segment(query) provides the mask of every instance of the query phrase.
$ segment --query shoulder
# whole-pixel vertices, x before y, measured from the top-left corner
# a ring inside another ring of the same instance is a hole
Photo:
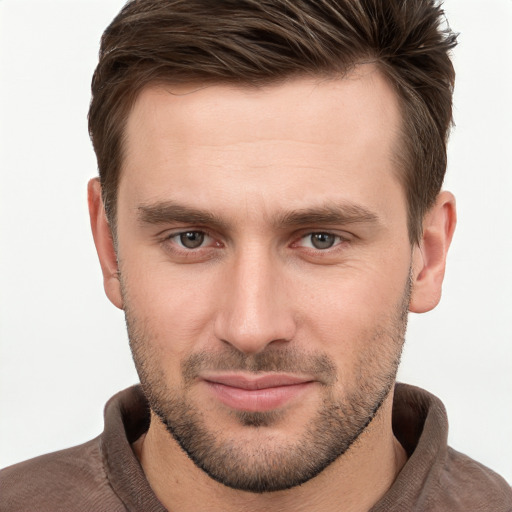
[[[447,457],[436,486],[439,492],[443,497],[443,501],[446,505],[448,510],[457,510],[486,511],[490,510],[508,512],[512,511],[512,488],[503,478],[492,470],[467,456],[449,447],[447,451]]]
[[[42,456],[8,467],[0,471],[0,511],[9,512],[33,510],[58,512],[59,511],[89,511],[94,510],[125,511],[124,507],[110,486],[104,469],[101,451],[101,436],[82,445]]]
[[[512,512],[512,489],[502,477],[487,467],[448,446],[448,423],[445,409],[441,401],[433,395],[417,387],[401,384],[397,384],[393,406],[393,429],[396,436],[409,455],[408,460],[393,485],[379,505],[372,510],[385,512],[405,510],[427,512]]]

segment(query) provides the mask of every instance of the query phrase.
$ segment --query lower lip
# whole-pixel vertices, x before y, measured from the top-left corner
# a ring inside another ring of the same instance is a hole
[[[307,382],[290,385],[274,387],[252,390],[234,387],[210,381],[205,381],[211,391],[221,403],[233,409],[241,410],[249,412],[263,412],[273,410],[283,406],[301,395],[314,384],[311,382]]]

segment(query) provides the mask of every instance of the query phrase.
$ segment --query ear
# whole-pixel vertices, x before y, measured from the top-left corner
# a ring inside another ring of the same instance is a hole
[[[412,277],[413,283],[412,294],[409,308],[411,312],[422,313],[432,310],[440,301],[446,263],[447,254],[456,225],[456,213],[455,198],[451,193],[443,191],[439,194],[435,204],[425,216],[423,223],[423,234],[419,244],[414,246],[413,253]]]
[[[88,203],[91,227],[94,240],[103,275],[104,287],[107,296],[112,303],[118,308],[123,309],[123,304],[120,283],[118,275],[118,264],[111,231],[106,215],[101,195],[101,187],[99,178],[94,178],[89,181],[88,186]]]

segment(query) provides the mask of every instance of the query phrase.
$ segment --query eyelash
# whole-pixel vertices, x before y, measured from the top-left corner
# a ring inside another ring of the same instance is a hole
[[[311,246],[301,246],[306,249],[311,250],[317,252],[327,252],[331,249],[335,250],[335,248],[347,240],[347,238],[337,234],[327,231],[313,231],[302,235],[297,242],[293,242],[292,246],[299,246],[300,243],[309,239]],[[315,236],[319,237],[320,235],[334,238],[332,245],[322,248],[314,247],[313,238]]]
[[[180,251],[188,252],[192,252],[196,249],[204,249],[205,247],[202,242],[199,247],[193,248],[185,247],[182,242],[180,244],[179,238],[185,235],[190,234],[199,234],[214,241],[215,239],[212,235],[205,230],[199,229],[190,229],[170,234],[166,236],[164,242],[172,242],[178,246]],[[214,246],[218,247],[222,246],[222,244],[216,241]]]
[[[328,231],[310,231],[303,234],[290,245],[292,247],[302,247],[306,250],[321,253],[327,252],[348,241],[347,237],[342,236]],[[198,234],[215,242],[214,248],[219,248],[223,246],[222,242],[215,241],[215,237],[206,230],[198,229],[192,229],[170,234],[165,237],[164,243],[170,242],[178,247],[172,249],[185,253],[194,253],[202,249],[206,249],[209,247],[204,245],[204,241],[203,239],[198,247],[188,247],[184,246],[182,241],[180,241],[180,237],[189,234]],[[319,236],[322,235],[329,237],[334,237],[333,243],[328,247],[322,248],[314,247],[313,241],[308,248],[308,246],[301,245],[301,242],[309,238],[311,241],[313,236]]]

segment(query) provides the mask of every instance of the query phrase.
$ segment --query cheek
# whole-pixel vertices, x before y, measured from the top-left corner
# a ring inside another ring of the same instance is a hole
[[[214,313],[212,295],[212,279],[199,270],[192,272],[171,272],[168,265],[153,265],[151,271],[142,269],[136,265],[123,264],[122,270],[126,291],[128,305],[133,316],[146,333],[145,342],[151,344],[151,348],[164,360],[179,360],[196,350],[201,349],[201,345],[211,338],[211,326]]]
[[[338,365],[347,369],[354,366],[354,362],[362,352],[373,350],[376,338],[382,344],[401,328],[407,291],[409,270],[407,257],[402,261],[389,261],[385,264],[372,265],[368,263],[363,267],[346,269],[333,269],[330,276],[323,279],[313,279],[303,284],[301,311],[302,322],[305,333],[305,339],[315,339],[322,348],[336,359]],[[319,287],[319,282],[323,282],[323,286]]]

